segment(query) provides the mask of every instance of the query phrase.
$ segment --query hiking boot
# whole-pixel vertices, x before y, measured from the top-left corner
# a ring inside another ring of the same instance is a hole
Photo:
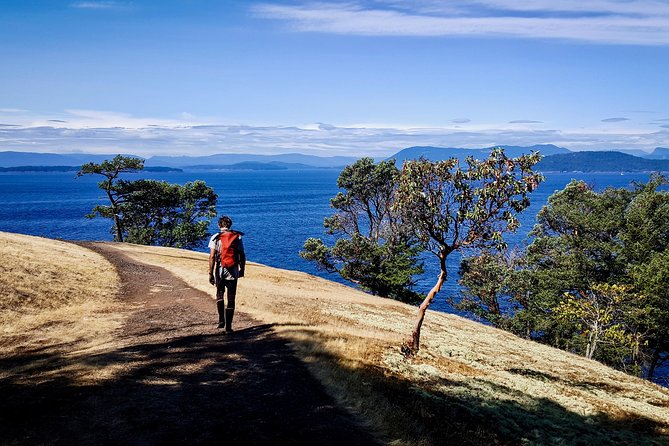
[[[225,320],[225,305],[223,301],[216,301],[218,316],[218,323],[217,328],[221,329],[225,328],[226,325]]]
[[[234,314],[234,308],[231,309],[229,308],[225,310],[225,329],[226,333],[230,333],[234,331],[232,328],[232,322]]]

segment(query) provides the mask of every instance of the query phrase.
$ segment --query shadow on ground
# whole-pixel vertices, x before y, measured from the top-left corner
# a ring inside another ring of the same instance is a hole
[[[274,334],[270,325],[259,325],[240,330],[231,335],[216,333],[170,338],[164,342],[136,344],[112,352],[86,357],[69,366],[86,366],[107,367],[123,365],[126,372],[110,381],[92,385],[82,385],[63,375],[37,383],[15,375],[0,382],[0,444],[252,444],[256,445],[271,444],[365,445],[377,443],[348,413],[336,406],[320,385],[293,354],[286,342]],[[63,358],[40,351],[0,360],[0,368],[7,370],[39,360],[47,368],[51,365],[63,365]]]
[[[579,414],[568,410],[550,399],[534,396],[480,377],[474,377],[464,382],[457,382],[442,378],[428,378],[412,381],[388,373],[387,369],[376,367],[363,367],[349,368],[335,356],[329,356],[322,348],[316,334],[310,336],[299,336],[304,340],[296,348],[314,352],[321,367],[329,368],[331,375],[351,386],[348,392],[363,402],[362,412],[368,414],[382,408],[387,415],[385,436],[412,444],[419,442],[425,445],[585,445],[669,445],[669,436],[665,426],[643,417],[627,417],[613,418],[603,414]],[[537,376],[538,380],[545,380],[547,376]],[[305,331],[299,327],[295,331]],[[399,430],[393,426],[403,426]]]

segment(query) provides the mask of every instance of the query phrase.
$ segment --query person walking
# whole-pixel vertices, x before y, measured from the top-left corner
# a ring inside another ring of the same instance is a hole
[[[211,236],[208,246],[210,250],[209,263],[209,282],[216,287],[216,300],[218,315],[218,328],[225,329],[226,333],[233,332],[232,324],[234,313],[238,278],[244,277],[246,258],[242,238],[243,233],[231,230],[232,222],[231,218],[227,216],[221,216],[218,221],[219,230],[220,232]],[[224,300],[227,292],[227,306]]]

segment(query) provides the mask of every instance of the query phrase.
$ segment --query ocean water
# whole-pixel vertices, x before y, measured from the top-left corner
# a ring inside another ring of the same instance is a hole
[[[244,242],[249,260],[275,267],[306,272],[344,283],[338,276],[317,270],[313,264],[300,258],[298,254],[307,237],[320,237],[332,242],[331,238],[325,237],[322,224],[324,218],[332,214],[329,201],[337,192],[336,180],[340,171],[335,169],[315,169],[311,170],[261,171],[221,171],[129,174],[127,179],[150,178],[181,184],[199,179],[204,181],[219,194],[218,213],[232,216],[234,228],[245,233]],[[74,172],[64,173],[0,173],[0,231],[4,231],[71,240],[112,240],[110,220],[100,218],[88,219],[84,216],[97,204],[106,204],[106,196],[97,186],[98,178],[91,176],[76,178]],[[586,181],[598,190],[608,187],[629,187],[632,180],[647,182],[648,174],[623,175],[612,173],[587,174],[583,173],[547,173],[547,180],[531,195],[532,205],[521,216],[521,227],[517,233],[508,237],[511,246],[522,244],[533,225],[537,213],[554,191],[561,190],[572,178]],[[442,311],[455,312],[445,297],[457,296],[457,273],[459,258],[453,255],[449,260],[449,278],[442,292],[435,300],[431,308]],[[439,272],[437,259],[432,254],[424,254],[426,273],[417,279],[417,289],[426,293],[433,284]],[[211,225],[211,233],[217,231],[214,219]]]

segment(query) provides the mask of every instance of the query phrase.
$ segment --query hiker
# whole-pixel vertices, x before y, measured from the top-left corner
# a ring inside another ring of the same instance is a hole
[[[238,278],[244,276],[244,272],[246,260],[242,239],[243,233],[231,230],[232,220],[227,216],[221,216],[218,221],[219,233],[212,235],[208,245],[210,249],[209,264],[209,282],[216,287],[216,300],[218,315],[218,328],[224,328],[226,333],[233,332],[232,326]],[[227,307],[225,303],[225,296],[227,290]]]

